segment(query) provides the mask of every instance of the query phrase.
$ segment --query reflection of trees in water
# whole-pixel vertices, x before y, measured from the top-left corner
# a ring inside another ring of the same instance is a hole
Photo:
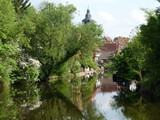
[[[40,89],[39,89],[37,84],[26,84],[24,85],[20,85],[12,86],[11,91],[11,95],[16,103],[21,104],[19,105],[28,104],[35,103],[35,101],[39,100],[41,96],[40,97],[39,91],[40,93]]]
[[[39,107],[40,107],[40,106],[42,103],[41,99],[41,95],[39,94],[40,90],[41,89],[39,89],[37,84],[25,84],[21,85],[15,85],[11,87],[11,93],[10,93],[14,101],[14,105],[15,103],[20,110],[18,114],[22,116],[20,117],[19,115],[20,119],[22,117],[23,119],[26,117],[23,117],[23,113],[27,114],[31,111],[29,110],[33,110]]]
[[[100,119],[104,117],[100,114],[98,114],[98,113],[91,103],[90,100],[90,96],[92,96],[93,92],[93,85],[91,85],[95,82],[93,80],[89,80],[87,85],[82,85],[82,80],[80,79],[74,79],[76,80],[72,80],[72,84],[68,84],[66,81],[60,80],[56,81],[53,83],[44,85],[40,85],[40,89],[41,89],[39,93],[41,97],[42,104],[37,108],[33,110],[31,110],[27,112],[22,113],[26,120],[27,119],[44,120],[44,119],[48,120],[49,119],[53,120],[56,119],[61,120],[66,119],[71,119],[78,120],[82,119],[89,120],[89,118],[93,118],[97,120],[102,120]],[[86,102],[87,100],[87,104],[85,104]],[[82,93],[85,92],[84,94]]]
[[[16,118],[19,113],[20,110],[17,105],[15,105],[11,96],[10,95],[10,87],[4,87],[0,85],[0,120],[12,120]]]
[[[41,99],[42,103],[40,107],[34,110],[29,112],[28,114],[24,114],[28,120],[30,119],[39,120],[45,120],[43,119],[50,120],[59,120],[68,119],[71,117],[73,117],[73,119],[80,119],[82,118],[82,114],[81,112],[70,100],[71,95],[69,91],[69,85],[65,82],[61,81],[57,81],[51,84],[41,85]]]
[[[83,103],[87,103],[85,102],[90,101],[92,96],[93,96],[94,92],[94,88],[97,78],[97,76],[95,76],[90,79],[88,79],[87,84],[82,84],[81,88],[83,96],[82,100],[83,98],[83,101],[86,101]]]
[[[9,120],[17,119],[32,120],[57,120],[55,119],[62,120],[72,119],[77,120],[104,120],[105,118],[102,113],[98,111],[91,99],[94,93],[94,87],[97,77],[92,77],[94,78],[88,79],[83,80],[75,78],[70,85],[67,81],[60,80],[50,84],[40,84],[39,86],[35,85],[29,85],[18,87],[1,87],[0,94],[0,119]],[[137,120],[159,120],[160,110],[159,112],[160,104],[158,103],[144,103],[142,104],[140,95],[134,94],[127,91],[120,91],[117,96],[114,96],[114,102],[112,102],[112,108],[116,110],[120,110],[128,119]]]
[[[105,120],[105,118],[101,112],[97,110],[95,106],[94,106],[92,102],[89,102],[87,107],[88,108],[84,109],[83,113],[85,120]]]
[[[74,80],[73,79],[71,84],[68,84],[68,82],[61,80],[55,81],[54,83],[46,84],[35,85],[15,86],[11,87],[11,91],[9,87],[5,89],[0,92],[0,118],[3,118],[8,120],[12,119],[37,120],[64,120],[71,119],[78,120],[82,119],[87,120],[103,120],[104,116],[98,111],[97,110],[91,100],[91,98],[94,92],[94,88],[95,82],[97,78],[95,77],[96,78],[91,78],[87,80],[75,79]],[[83,84],[81,83],[85,81],[87,81],[87,84]]]
[[[82,118],[82,114],[75,105],[71,103],[71,101],[62,94],[58,92],[55,92],[53,93],[45,99],[44,98],[43,103],[39,108],[35,110],[30,112],[29,115],[27,115],[25,116],[29,119],[42,120],[46,119],[47,120],[57,120],[55,119],[59,120],[68,119],[71,117],[74,119],[80,119]]]
[[[114,101],[116,101],[112,103],[112,107],[115,109],[121,109],[122,113],[123,112],[126,117],[126,118],[130,118],[132,120],[157,120],[159,119],[159,115],[160,113],[158,109],[159,108],[155,108],[155,104],[147,103],[142,103],[142,97],[139,95],[135,93],[135,94],[129,92],[121,91],[120,91],[117,96],[114,96]],[[160,104],[158,104],[159,106],[160,109]]]
[[[83,84],[81,87],[82,91],[82,97],[83,109],[83,113],[85,120],[105,120],[105,118],[100,111],[98,111],[94,105],[94,104],[91,100],[91,98],[94,96],[92,95],[96,93],[94,93],[94,88],[97,78],[97,76],[94,76],[90,79],[84,81],[87,81],[87,84]]]

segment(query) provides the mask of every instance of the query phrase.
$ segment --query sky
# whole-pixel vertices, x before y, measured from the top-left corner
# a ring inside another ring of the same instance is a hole
[[[77,9],[75,16],[74,14],[74,18],[73,22],[77,24],[78,23],[79,23],[85,18],[86,10],[89,8],[93,19],[99,24],[103,26],[102,27],[104,30],[104,35],[107,36],[111,37],[112,39],[119,36],[125,37],[129,37],[134,33],[131,31],[134,31],[136,27],[141,26],[139,25],[144,24],[146,23],[145,14],[141,9],[143,8],[147,8],[153,10],[157,8],[160,4],[157,0],[30,0],[32,5],[36,7],[37,9],[40,5],[40,3],[44,1],[53,2],[56,4],[63,3],[61,4],[65,4],[68,2],[69,4],[73,4]]]

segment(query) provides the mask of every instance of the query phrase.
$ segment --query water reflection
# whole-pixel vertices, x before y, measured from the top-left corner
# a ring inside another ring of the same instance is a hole
[[[108,92],[104,93],[98,93],[96,96],[96,97],[95,101],[94,101],[97,108],[98,109],[101,111],[107,120],[126,120],[126,118],[123,113],[123,107],[120,107],[116,109],[113,108],[113,103],[114,105],[115,101],[113,98],[115,96],[117,96],[117,93],[115,92],[106,93]]]
[[[97,76],[93,76],[89,78],[80,79],[82,78],[76,78],[72,79],[70,85],[66,80],[61,80],[55,81],[51,83],[35,84],[33,85],[29,84],[9,87],[8,88],[0,86],[0,120],[107,120],[158,120],[160,112],[159,113],[160,104],[152,103],[142,104],[141,100],[139,95],[135,95],[134,97],[130,97],[131,94],[116,91],[116,86],[111,79],[99,79],[101,85],[97,87],[95,84],[98,78]]]
[[[142,95],[141,97],[138,93],[132,94],[129,92],[120,91],[117,96],[114,96],[114,101],[115,101],[113,105],[112,103],[112,108],[117,110],[118,109],[124,108],[123,109],[123,111],[122,111],[124,115],[127,119],[136,120],[160,120],[159,116],[160,114],[159,107],[160,109],[160,103],[155,103],[147,102],[143,100]]]
[[[128,91],[117,91],[116,85],[113,83],[111,79],[109,79],[103,78],[99,80],[101,83],[101,85],[95,89],[96,94],[92,100],[93,100],[94,104],[99,111],[105,116],[105,119],[110,120],[160,120],[159,116],[160,114],[159,107],[160,109],[160,103],[151,103],[146,101],[139,93],[135,93]]]
[[[13,99],[10,95],[10,87],[3,87],[1,84],[0,86],[0,120],[12,120],[16,119],[19,112],[19,108],[15,105]]]
[[[38,84],[30,85],[32,84],[24,85],[18,85],[7,88],[5,88],[1,89],[0,94],[0,119],[5,120],[38,120],[92,120],[90,119],[95,120],[93,119],[100,120],[104,120],[104,118],[102,114],[98,112],[90,99],[94,91],[93,87],[95,83],[96,78],[85,79],[81,80],[80,78],[78,78],[71,80],[73,84],[67,84],[69,83],[64,80],[60,80],[53,82],[55,83]]]

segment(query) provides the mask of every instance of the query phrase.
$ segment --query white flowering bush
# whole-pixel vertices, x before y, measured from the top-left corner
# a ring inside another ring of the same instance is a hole
[[[24,69],[28,66],[27,63],[28,62],[24,62],[22,61],[18,64]]]
[[[41,66],[41,64],[38,60],[31,58],[30,57],[27,61],[23,61],[25,60],[19,62],[18,68],[17,70],[13,72],[12,77],[12,81],[11,81],[12,83],[21,82],[27,81],[28,82],[35,82],[39,80],[38,78],[39,76],[39,70]]]
[[[29,61],[29,65],[35,67],[37,69],[39,69],[41,67],[41,63],[37,60],[32,58],[29,58],[28,61]]]

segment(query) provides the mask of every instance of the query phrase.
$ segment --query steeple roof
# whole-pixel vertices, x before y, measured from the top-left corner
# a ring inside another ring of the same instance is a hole
[[[91,16],[90,11],[91,10],[87,9],[87,12],[85,16],[85,17],[86,18],[81,21],[85,24],[91,22],[92,20]]]

